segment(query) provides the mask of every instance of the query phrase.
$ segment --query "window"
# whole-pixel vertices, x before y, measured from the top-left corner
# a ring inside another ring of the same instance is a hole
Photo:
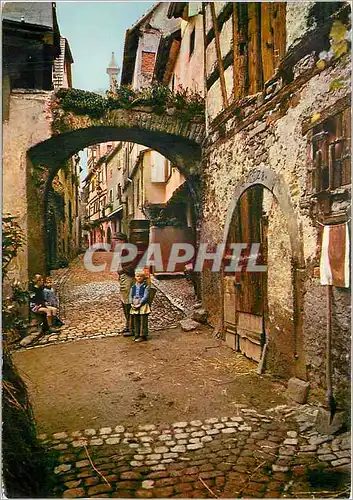
[[[189,57],[190,59],[194,51],[195,45],[195,28],[194,26],[190,35],[190,44],[189,53]]]
[[[151,182],[154,183],[158,183],[165,182],[166,180],[166,166],[165,164],[166,160],[164,156],[163,156],[159,153],[155,151],[152,152],[151,161]]]
[[[113,169],[110,169],[110,178],[112,178],[113,174]]]
[[[311,191],[317,193],[338,188],[345,185],[350,184],[350,166],[351,160],[350,147],[350,117],[349,108],[340,113],[336,114],[317,126],[313,128],[312,139],[312,159],[311,182]]]
[[[112,204],[113,200],[113,189],[110,189],[109,194],[109,200]]]

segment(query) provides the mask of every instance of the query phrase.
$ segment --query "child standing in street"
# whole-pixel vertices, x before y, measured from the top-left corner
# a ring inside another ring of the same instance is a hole
[[[129,298],[129,302],[131,305],[130,313],[132,321],[132,326],[134,334],[134,339],[137,343],[148,339],[148,316],[151,311],[148,301],[150,288],[147,282],[147,278],[143,270],[135,270],[135,283],[131,286]]]

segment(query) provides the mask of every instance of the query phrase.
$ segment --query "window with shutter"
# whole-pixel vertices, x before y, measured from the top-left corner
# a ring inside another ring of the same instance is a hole
[[[331,117],[313,129],[312,139],[312,159],[311,182],[311,190],[314,194],[329,190],[334,190],[342,186],[350,184],[351,166],[351,143],[350,120],[350,113],[348,109]]]

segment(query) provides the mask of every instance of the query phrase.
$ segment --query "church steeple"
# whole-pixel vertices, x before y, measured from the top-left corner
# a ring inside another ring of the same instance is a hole
[[[118,67],[114,52],[112,52],[112,55],[111,60],[108,67],[107,66],[106,72],[109,76],[110,91],[111,90],[113,90],[117,81],[117,78],[120,72],[120,68]]]

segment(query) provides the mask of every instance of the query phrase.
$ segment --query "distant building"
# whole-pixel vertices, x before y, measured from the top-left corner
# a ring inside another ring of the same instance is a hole
[[[123,218],[126,231],[132,232],[134,227],[138,227],[140,221],[148,220],[150,224],[149,236],[150,242],[161,243],[163,256],[167,255],[169,246],[173,241],[194,242],[194,227],[195,222],[190,204],[190,196],[185,178],[172,163],[157,152],[136,144],[127,144],[123,146],[126,152],[124,164],[125,180],[123,192],[127,201],[126,212]],[[189,24],[180,19],[168,18],[169,3],[158,3],[130,29],[126,33],[121,83],[130,85],[138,91],[160,81],[174,90],[175,74],[179,77],[178,86],[196,91],[199,87],[203,89],[202,57],[194,72],[198,74],[197,81],[192,81],[192,75],[182,81],[185,76],[180,73],[180,68],[189,62],[189,58],[180,58],[179,53],[181,42],[182,23]],[[180,60],[175,71],[174,67],[178,58]],[[183,49],[187,42],[185,37]],[[200,41],[203,40],[201,31]],[[197,57],[199,57],[199,45]]]
[[[115,87],[118,81],[118,76],[120,72],[120,68],[118,68],[114,52],[112,52],[112,57],[109,65],[106,70],[106,71],[109,76],[109,86],[110,90],[114,90]]]
[[[53,72],[53,83],[54,89],[67,88],[72,88],[72,75],[71,66],[74,61],[72,55],[69,43],[67,39],[61,36],[60,39],[60,47],[61,51],[59,56],[55,59],[54,63]]]

